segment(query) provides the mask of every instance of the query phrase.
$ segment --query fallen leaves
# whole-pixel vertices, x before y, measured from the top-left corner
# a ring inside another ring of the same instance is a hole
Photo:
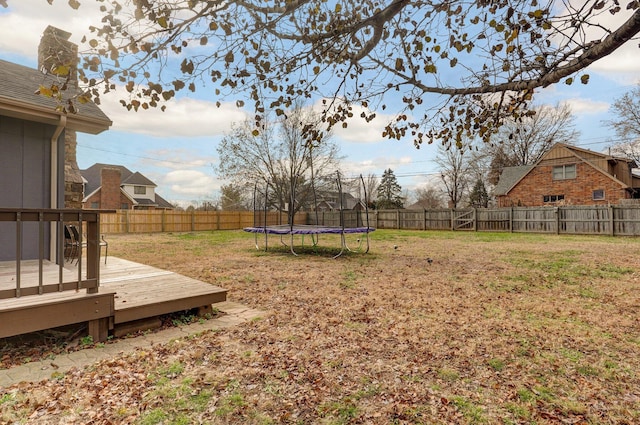
[[[56,422],[62,418],[89,418],[95,424],[147,422],[234,423],[417,423],[502,424],[505,419],[515,423],[630,423],[640,420],[640,382],[634,371],[640,367],[640,345],[634,337],[640,329],[638,318],[637,272],[599,277],[595,265],[603,257],[627,268],[640,253],[640,241],[626,240],[623,255],[616,239],[551,238],[508,235],[498,241],[465,234],[415,232],[401,235],[380,232],[382,239],[373,241],[370,255],[345,256],[337,260],[311,255],[296,257],[276,251],[267,255],[251,250],[251,242],[241,234],[223,247],[208,242],[206,235],[186,239],[168,235],[113,237],[118,256],[155,265],[159,263],[178,272],[229,288],[231,299],[268,311],[262,320],[165,344],[113,358],[51,380],[0,390],[2,423],[31,417],[34,423]],[[567,275],[561,285],[557,276],[525,265],[571,254],[582,279],[591,279],[589,295]],[[185,244],[168,255],[148,249],[148,241]],[[404,246],[401,256],[390,247],[396,244]],[[435,260],[429,265],[422,264],[427,256]]]

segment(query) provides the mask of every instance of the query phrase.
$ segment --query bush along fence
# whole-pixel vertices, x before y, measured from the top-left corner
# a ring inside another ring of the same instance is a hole
[[[421,210],[381,210],[369,211],[368,218],[365,212],[354,211],[332,212],[298,212],[295,216],[295,224],[317,224],[327,226],[340,226],[343,219],[345,227],[368,226],[381,229],[436,230],[510,232],[634,236],[640,235],[640,206],[562,206],[558,207],[534,207],[443,209]],[[213,230],[233,230],[251,226],[282,224],[287,223],[287,214],[275,212],[222,211],[122,210],[100,216],[101,232],[106,234],[123,233],[183,232]]]

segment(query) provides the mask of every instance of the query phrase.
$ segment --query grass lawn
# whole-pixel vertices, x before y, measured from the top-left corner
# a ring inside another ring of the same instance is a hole
[[[109,236],[110,254],[173,271],[230,289],[229,299],[266,311],[263,318],[234,328],[207,333],[119,357],[42,382],[0,389],[0,423],[27,423],[246,424],[310,423],[331,424],[369,423],[380,424],[640,424],[640,267],[640,239],[495,233],[396,231],[377,230],[372,234],[369,254],[347,254],[332,260],[330,247],[339,246],[335,237],[320,237],[321,247],[294,258],[277,238],[270,239],[270,252],[256,251],[252,235],[239,231]]]

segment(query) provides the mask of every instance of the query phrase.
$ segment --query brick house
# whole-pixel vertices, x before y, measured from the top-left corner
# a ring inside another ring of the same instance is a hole
[[[84,189],[83,208],[90,209],[174,209],[171,204],[155,192],[157,185],[139,172],[132,172],[124,166],[97,163],[80,172],[84,182]]]
[[[596,205],[620,204],[622,200],[640,197],[640,179],[632,174],[632,169],[636,167],[635,161],[625,158],[620,158],[564,144],[557,143],[535,164],[530,166],[506,167],[503,171],[494,191],[499,207],[520,206]]]

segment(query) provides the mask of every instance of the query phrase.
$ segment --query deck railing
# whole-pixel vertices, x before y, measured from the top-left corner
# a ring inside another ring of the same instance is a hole
[[[30,295],[38,295],[61,291],[86,289],[87,293],[97,293],[99,288],[100,232],[99,227],[100,211],[58,209],[13,209],[1,208],[0,213],[0,220],[5,238],[11,239],[11,225],[5,224],[14,222],[15,242],[15,271],[13,288],[7,288],[5,283],[0,288],[0,299],[14,298]],[[73,270],[77,275],[65,267],[65,224],[74,224],[84,231],[80,233],[79,250]],[[29,279],[23,278],[22,265],[27,261],[38,261],[37,283],[31,275]],[[44,273],[45,262],[57,264],[58,272],[56,277]],[[24,251],[37,252],[36,258],[32,255],[25,259]],[[86,246],[86,256],[82,256],[82,245]],[[25,226],[29,227],[29,232],[25,232]],[[83,232],[86,238],[83,242]]]

